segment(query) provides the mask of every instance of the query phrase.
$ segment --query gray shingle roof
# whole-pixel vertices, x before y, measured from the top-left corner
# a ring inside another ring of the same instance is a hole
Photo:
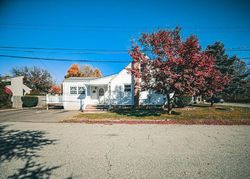
[[[107,78],[114,77],[118,74],[112,74],[114,75],[110,75],[98,78],[94,77],[72,77],[66,78],[62,81],[65,82],[75,82],[79,81],[84,82],[84,81],[88,82],[92,80],[100,80],[98,79],[103,80],[105,80]]]
[[[98,79],[94,77],[68,77],[70,78],[66,78],[62,81],[64,82],[77,81],[89,81],[94,79]]]

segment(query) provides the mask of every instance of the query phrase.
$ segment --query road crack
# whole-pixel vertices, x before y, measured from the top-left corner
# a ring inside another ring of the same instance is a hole
[[[151,145],[154,146],[154,141],[150,134],[149,133],[147,139],[151,141]]]
[[[135,138],[134,137],[132,141],[128,143],[127,147],[133,148],[132,144],[135,142]]]
[[[110,154],[111,152],[114,148],[114,144],[113,144],[111,149],[104,155],[107,162],[107,166],[108,166],[107,170],[107,174],[109,178],[113,178],[111,173],[112,167],[111,158]]]

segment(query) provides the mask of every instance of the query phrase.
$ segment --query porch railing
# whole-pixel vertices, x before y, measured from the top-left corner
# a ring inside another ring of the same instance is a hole
[[[46,102],[47,104],[54,103],[63,103],[63,96],[61,95],[51,95],[47,94],[46,97]]]

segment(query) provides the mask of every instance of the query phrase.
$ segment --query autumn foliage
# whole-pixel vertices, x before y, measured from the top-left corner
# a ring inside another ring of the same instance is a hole
[[[92,77],[98,77],[96,78],[101,77],[102,77],[102,75],[99,69],[95,69],[92,75],[94,76]]]
[[[78,64],[73,64],[69,69],[67,72],[66,76],[65,76],[66,78],[71,77],[94,77],[98,78],[103,76],[102,75],[101,71],[97,68],[93,68],[93,67],[89,65],[85,65],[80,68]]]
[[[49,93],[56,94],[61,94],[62,92],[61,87],[56,85],[54,85],[54,87],[53,85],[49,91]]]
[[[81,76],[80,69],[78,65],[79,64],[73,64],[69,69],[67,72],[66,77],[77,77]]]
[[[150,34],[143,34],[139,40],[139,45],[135,46],[130,52],[131,57],[133,58],[132,71],[135,77],[135,81],[141,80],[138,86],[143,90],[152,90],[165,96],[169,113],[171,113],[173,99],[178,96],[186,96],[184,95],[193,96],[200,95],[211,96],[215,93],[223,90],[225,85],[228,84],[229,80],[227,76],[222,76],[220,72],[215,67],[215,61],[213,57],[204,51],[202,51],[197,38],[194,36],[190,36],[184,42],[180,36],[180,29],[176,28],[174,31],[163,30]]]

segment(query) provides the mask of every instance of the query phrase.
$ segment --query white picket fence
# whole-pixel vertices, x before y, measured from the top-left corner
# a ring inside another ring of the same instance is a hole
[[[54,104],[59,105],[63,105],[63,96],[61,95],[53,95],[47,94],[46,96],[46,100],[47,108],[48,110],[48,106],[51,105],[56,105]]]

